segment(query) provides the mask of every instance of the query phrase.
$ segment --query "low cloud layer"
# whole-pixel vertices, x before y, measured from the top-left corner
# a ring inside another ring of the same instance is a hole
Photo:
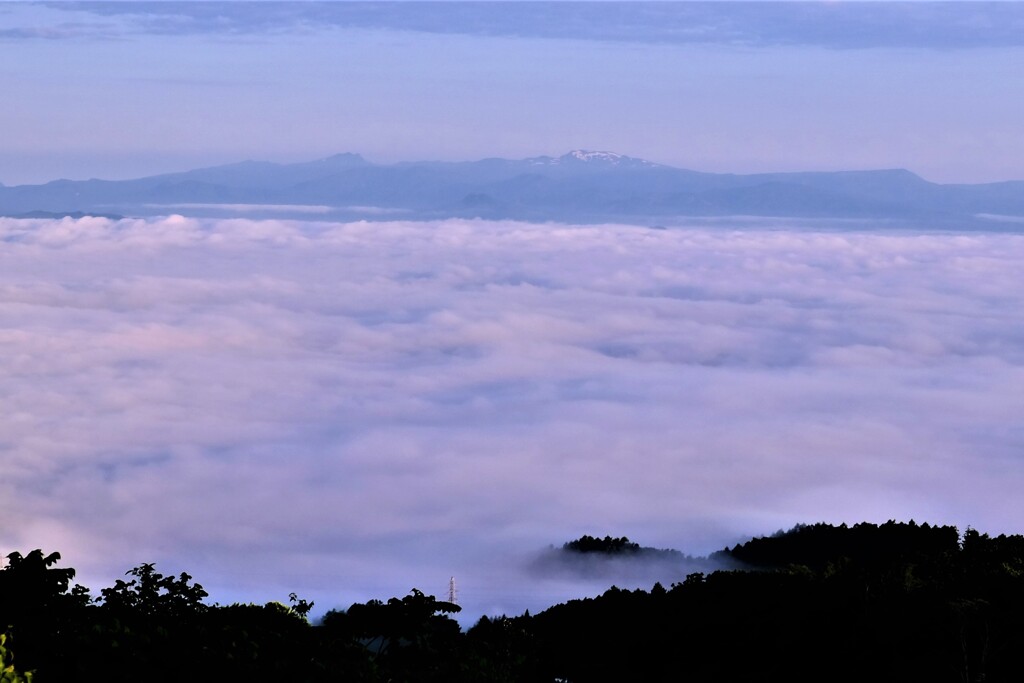
[[[1024,530],[1020,506],[1024,361],[1024,235],[895,234],[541,225],[463,221],[342,224],[170,218],[149,220],[0,220],[0,549],[61,551],[84,583],[100,588],[135,564],[154,561],[167,572],[189,570],[220,601],[281,599],[293,590],[327,608],[419,589],[442,596],[454,574],[468,613],[518,612],[581,592],[580,584],[531,576],[526,567],[540,549],[586,534],[626,536],[642,544],[698,554],[800,522],[914,519],[1004,533]]]

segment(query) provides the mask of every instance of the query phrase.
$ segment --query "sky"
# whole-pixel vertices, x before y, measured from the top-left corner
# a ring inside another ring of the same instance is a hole
[[[607,150],[694,170],[726,172],[907,168],[935,182],[985,182],[1024,178],[1024,5],[1017,3],[954,2],[858,3],[543,3],[305,3],[13,3],[0,3],[0,132],[0,181],[8,185],[96,177],[118,179],[243,160],[300,161],[353,151],[379,163],[557,155],[572,149]]]
[[[590,533],[701,554],[800,523],[915,520],[998,533],[1021,533],[1024,357],[1024,242],[1020,218],[1008,217],[993,232],[900,232],[819,221],[721,219],[668,229],[456,220],[350,222],[264,220],[238,206],[238,218],[0,219],[0,551],[57,550],[95,593],[144,561],[165,573],[190,572],[219,602],[285,600],[292,591],[326,609],[420,590],[443,597],[454,575],[469,624],[480,614],[516,614],[605,589],[609,578],[578,577],[537,561],[548,548]],[[608,150],[695,170],[733,172],[905,167],[937,182],[1024,180],[1024,5],[1013,3],[151,3],[0,3],[0,181],[10,185],[64,178],[124,178],[250,159],[300,161],[353,151],[379,163],[557,155],[575,148]],[[681,580],[661,567],[615,579],[620,586]]]

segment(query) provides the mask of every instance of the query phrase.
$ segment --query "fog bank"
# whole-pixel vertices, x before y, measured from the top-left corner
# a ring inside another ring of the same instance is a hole
[[[1015,502],[1023,482],[1024,235],[893,234],[545,225],[467,221],[334,224],[251,220],[195,220],[173,217],[148,220],[0,220],[0,550],[58,550],[96,592],[139,562],[155,562],[164,572],[189,571],[220,602],[282,600],[293,590],[327,608],[419,590],[441,596],[454,574],[467,614],[531,611],[580,592],[581,584],[527,570],[537,552],[585,534],[627,536],[641,544],[698,554],[800,522],[902,519],[972,526],[993,533],[1024,531],[1024,513]]]

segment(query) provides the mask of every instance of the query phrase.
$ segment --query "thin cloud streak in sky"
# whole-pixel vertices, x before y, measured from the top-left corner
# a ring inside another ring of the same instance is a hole
[[[98,16],[93,29],[105,40],[117,26],[126,34],[221,34],[231,39],[249,35],[303,34],[337,28],[419,32],[440,34],[656,44],[718,44],[738,46],[777,46],[810,45],[836,49],[901,48],[966,49],[1024,45],[1024,13],[1012,2],[894,2],[858,3],[792,2],[626,2],[272,2],[48,3],[49,9],[75,13],[76,21],[64,23],[59,29],[39,28],[30,24],[7,31],[8,38],[45,38],[80,37],[90,26],[87,16]]]
[[[748,535],[804,522],[903,519],[972,525],[987,531],[1021,531],[1024,521],[1013,501],[1024,479],[1020,388],[1023,384],[1024,236],[1008,234],[920,235],[796,231],[654,230],[624,226],[568,226],[468,221],[343,223],[168,218],[148,220],[0,220],[0,392],[5,398],[0,456],[0,543],[4,548],[60,550],[86,583],[103,586],[135,563],[152,561],[193,574],[220,599],[276,600],[296,590],[326,607],[403,593],[413,586],[441,595],[450,574],[458,576],[468,612],[532,610],[583,589],[530,576],[526,568],[538,549],[586,534],[627,535],[645,545],[703,553]]]

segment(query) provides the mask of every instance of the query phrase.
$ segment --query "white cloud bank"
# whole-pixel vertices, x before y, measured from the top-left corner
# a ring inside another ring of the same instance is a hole
[[[325,608],[406,593],[413,586],[441,596],[455,574],[468,612],[534,610],[583,588],[529,576],[523,569],[538,548],[588,534],[626,535],[642,544],[699,553],[798,522],[908,519],[973,526],[991,532],[1024,532],[1024,512],[1016,502],[1024,481],[1024,278],[1024,235],[923,235],[794,231],[654,230],[622,226],[583,227],[463,221],[338,224],[169,217],[161,220],[0,220],[0,550],[56,549],[97,590],[137,563],[154,561],[167,572],[188,570],[221,601],[280,599],[294,590]]]

